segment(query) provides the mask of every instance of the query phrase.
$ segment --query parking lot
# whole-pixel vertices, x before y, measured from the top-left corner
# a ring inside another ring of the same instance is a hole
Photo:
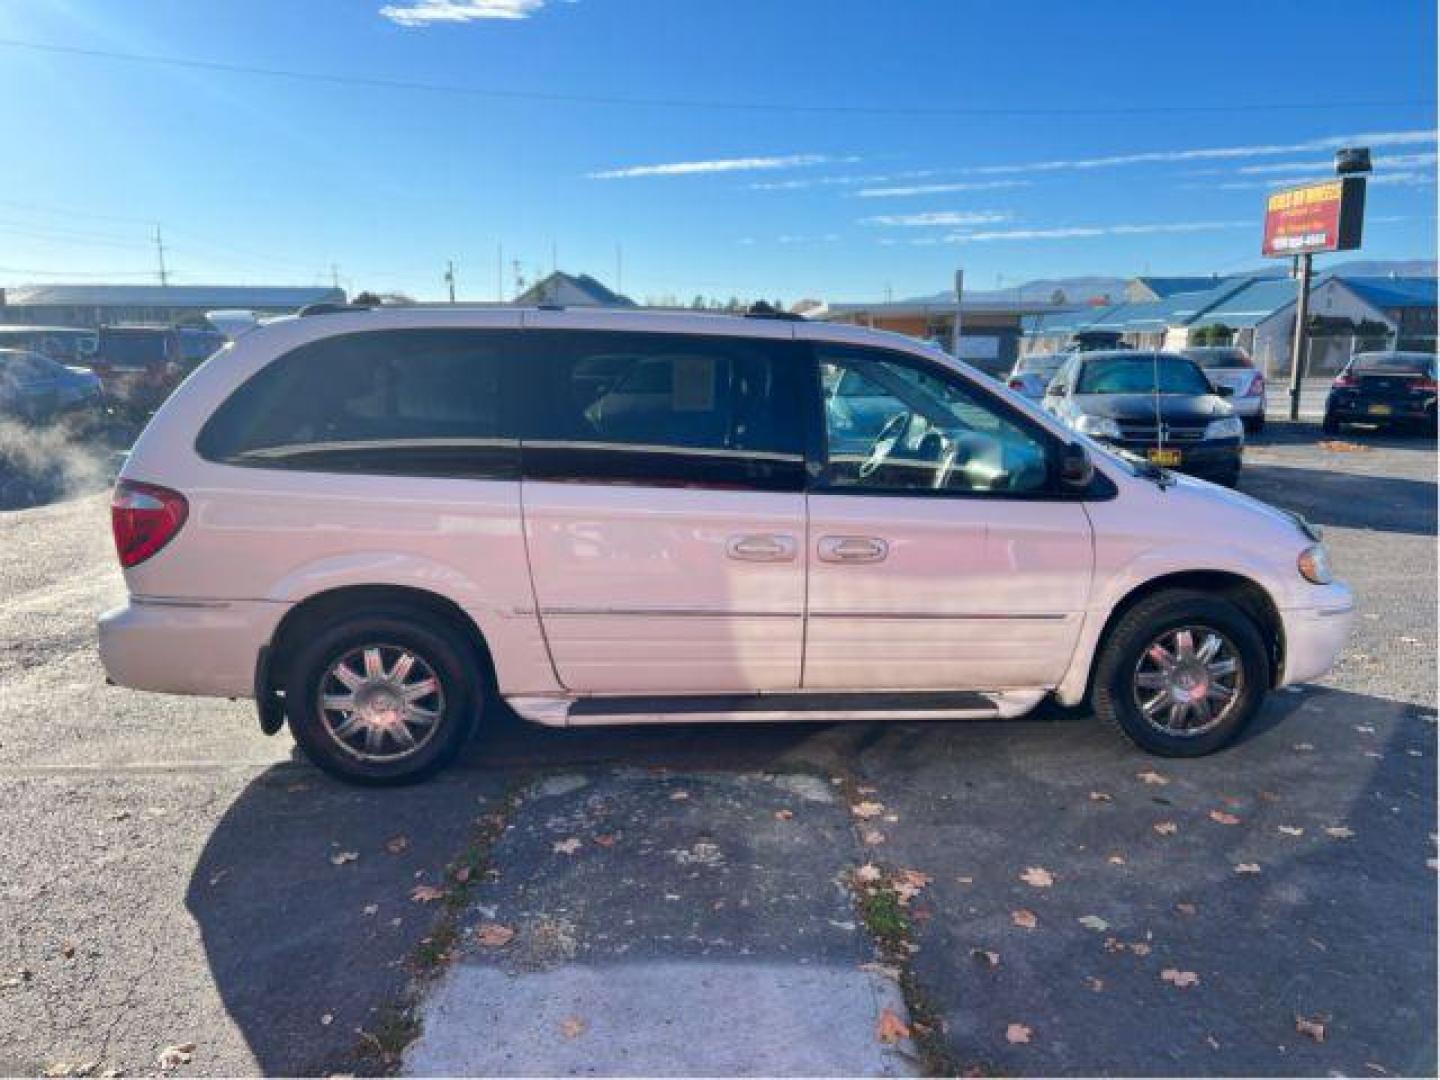
[[[1357,588],[1362,618],[1339,666],[1324,682],[1274,694],[1256,726],[1229,752],[1190,762],[1148,758],[1090,717],[1047,710],[1020,721],[554,731],[498,719],[456,768],[424,787],[379,792],[339,786],[293,756],[290,737],[262,738],[248,704],[172,698],[105,687],[94,647],[94,616],[122,595],[101,494],[0,514],[0,771],[9,815],[0,853],[0,1073],[154,1073],[167,1047],[174,1075],[412,1071],[927,1072],[1115,1074],[1433,1075],[1436,1069],[1436,443],[1355,433],[1325,442],[1315,426],[1274,423],[1248,454],[1242,490],[1301,512],[1325,529],[1339,573]]]

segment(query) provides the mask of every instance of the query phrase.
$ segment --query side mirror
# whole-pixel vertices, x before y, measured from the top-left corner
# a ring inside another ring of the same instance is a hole
[[[1058,397],[1063,396],[1064,389],[1062,385],[1058,383],[1052,383],[1046,386],[1045,393],[1045,397]]]
[[[1084,447],[1076,442],[1068,445],[1063,450],[1061,461],[1060,480],[1062,487],[1068,490],[1084,490],[1089,488],[1094,478],[1095,470],[1090,456]]]

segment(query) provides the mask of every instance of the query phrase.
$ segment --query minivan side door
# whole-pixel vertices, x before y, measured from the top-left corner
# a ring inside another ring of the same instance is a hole
[[[1093,564],[1090,522],[1080,502],[1060,490],[1057,480],[1059,440],[1019,409],[944,366],[890,350],[816,341],[813,348],[822,405],[824,461],[808,496],[808,613],[803,687],[818,690],[996,690],[1055,686],[1068,666],[1082,624]]]
[[[521,449],[524,526],[539,613],[558,678],[567,689],[580,693],[739,692],[798,688],[800,679],[804,592],[804,381],[809,373],[807,355],[788,333],[758,337],[589,329],[571,312],[537,312],[526,337]]]

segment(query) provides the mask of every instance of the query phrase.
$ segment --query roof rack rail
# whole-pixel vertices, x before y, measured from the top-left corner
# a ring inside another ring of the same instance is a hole
[[[334,302],[333,300],[306,305],[297,312],[299,317],[307,317],[327,314],[373,310],[373,305]]]
[[[764,301],[757,301],[745,312],[744,318],[769,319],[785,321],[804,321],[804,317],[797,313],[783,311]]]

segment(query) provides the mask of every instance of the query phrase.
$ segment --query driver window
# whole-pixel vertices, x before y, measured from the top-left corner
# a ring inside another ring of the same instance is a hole
[[[1049,486],[1048,456],[1043,438],[1017,423],[986,395],[968,386],[962,377],[892,359],[882,352],[862,349],[820,347],[818,355],[825,406],[827,462],[822,485],[833,488],[857,488],[881,491],[930,490],[973,493],[1020,494],[1043,491]]]

